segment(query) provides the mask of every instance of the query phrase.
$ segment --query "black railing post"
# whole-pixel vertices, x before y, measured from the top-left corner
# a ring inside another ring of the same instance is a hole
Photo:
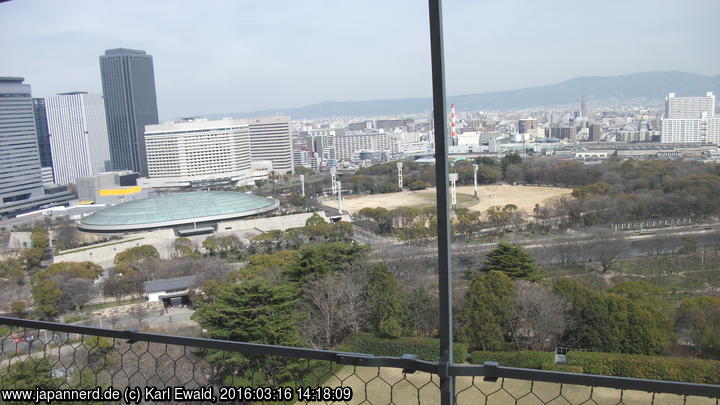
[[[441,0],[429,0],[429,12],[432,74],[433,104],[435,160],[437,202],[437,219],[439,274],[439,318],[440,340],[440,360],[438,372],[440,379],[441,405],[450,405],[454,403],[454,377],[448,374],[448,370],[453,362],[452,323],[452,288],[450,246],[450,219],[448,201],[448,172],[447,149],[448,144],[447,135],[447,115],[445,101],[444,57],[443,44],[442,13]]]

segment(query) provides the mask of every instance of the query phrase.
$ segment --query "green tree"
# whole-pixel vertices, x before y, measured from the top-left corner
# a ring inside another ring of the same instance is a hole
[[[210,254],[210,255],[214,255],[215,253],[218,249],[218,245],[217,240],[214,236],[210,235],[204,240],[202,244],[203,248],[207,250]]]
[[[330,242],[332,243],[315,244],[306,246],[299,251],[297,255],[297,261],[287,270],[287,274],[290,280],[295,281],[299,281],[309,274],[325,275],[337,271],[348,269],[354,264],[365,258],[365,254],[369,250],[367,247],[353,243],[339,242]]]
[[[400,323],[400,317],[403,311],[403,301],[401,292],[396,278],[384,264],[378,263],[374,263],[371,268],[368,275],[367,294],[369,298],[370,309],[369,312],[369,321],[376,334],[382,337],[396,338],[401,336],[402,330]]]
[[[295,265],[298,259],[298,252],[293,250],[284,250],[270,254],[256,254],[249,257],[246,265],[237,271],[229,275],[230,280],[235,281],[248,280],[252,279],[257,280],[283,281],[284,274],[290,271],[290,268]]]
[[[65,279],[76,278],[83,278],[93,280],[100,276],[103,272],[102,267],[94,263],[87,261],[83,262],[63,262],[55,263],[51,265],[41,273],[41,276],[50,277],[60,277]]]
[[[362,209],[358,213],[360,217],[365,218],[373,222],[377,227],[377,232],[381,234],[386,234],[392,232],[393,227],[393,223],[392,216],[389,210],[383,207],[371,208],[367,207]]]
[[[304,197],[298,193],[291,193],[286,197],[286,201],[290,206],[299,207],[306,207],[309,203],[310,201],[308,197]]]
[[[24,282],[25,278],[25,268],[24,264],[22,260],[17,258],[9,258],[0,261],[0,278],[5,278],[11,280],[16,283],[20,284]]]
[[[513,152],[515,153],[508,154],[502,158],[500,162],[500,166],[502,167],[503,173],[506,173],[507,169],[510,165],[518,165],[522,163],[522,158],[517,152]]]
[[[114,297],[118,302],[125,296],[131,294],[142,294],[144,278],[142,274],[125,263],[120,263],[108,272],[107,278],[103,281],[102,290],[104,295]]]
[[[665,304],[652,294],[656,292],[642,283],[627,284],[623,283],[606,293],[593,291],[574,280],[566,278],[559,278],[554,281],[553,286],[555,292],[567,299],[570,304],[570,321],[563,340],[565,345],[602,351],[641,354],[664,354],[675,339]]]
[[[466,292],[465,299],[458,316],[457,336],[459,341],[467,343],[471,349],[484,350],[502,350],[505,340],[505,325],[512,317],[512,302],[514,290],[514,283],[507,275],[498,271],[491,271],[486,274],[476,274]]]
[[[675,321],[675,330],[680,334],[684,334],[688,335],[693,343],[693,347],[697,356],[707,357],[720,359],[720,297],[703,296],[690,298],[683,301],[677,311]]]
[[[28,315],[28,311],[27,304],[25,301],[14,301],[10,303],[10,308],[9,308],[12,315],[19,318],[24,318]]]
[[[139,263],[148,259],[153,258],[159,257],[159,254],[156,248],[150,245],[143,245],[127,249],[117,254],[114,259],[114,264],[117,265],[121,263],[132,264]]]
[[[33,358],[29,357],[20,361],[14,362],[7,367],[3,372],[3,377],[0,381],[0,388],[5,389],[58,389],[63,381],[62,379],[52,377],[52,369],[48,359],[44,358]]]
[[[422,286],[412,290],[408,295],[406,309],[404,312],[407,329],[414,331],[416,337],[426,337],[431,336],[438,326],[438,297],[430,293],[426,287]]]
[[[47,228],[41,227],[36,227],[32,229],[31,235],[32,247],[35,248],[39,248],[44,250],[45,248],[49,247],[49,237]]]
[[[525,249],[518,245],[514,245],[507,242],[500,242],[496,247],[487,254],[486,259],[481,268],[481,272],[499,271],[514,279],[522,279],[526,280],[537,281],[541,279],[542,275],[537,265],[532,257]]]
[[[23,257],[25,261],[27,271],[30,271],[39,266],[44,256],[45,251],[44,248],[36,247],[32,247],[23,251]]]
[[[216,286],[213,299],[201,304],[197,311],[192,316],[207,333],[210,338],[244,342],[291,346],[301,346],[303,342],[299,334],[298,327],[301,317],[296,308],[298,289],[291,285],[273,285],[265,281],[249,280],[239,284],[222,283]],[[244,355],[235,353],[211,351],[205,358],[218,370],[221,379],[235,372],[259,379],[263,378],[271,385],[286,383],[293,380],[301,361],[278,358],[264,355]]]
[[[31,290],[32,295],[35,303],[35,310],[38,318],[42,320],[53,320],[59,313],[59,301],[62,295],[62,293],[55,282],[47,278],[42,277],[37,280]]]
[[[413,191],[422,190],[426,189],[432,185],[428,182],[418,179],[415,180],[412,180],[409,184],[409,189]]]
[[[321,216],[316,213],[318,212],[314,212],[311,217],[309,217],[306,221],[305,225],[308,226],[316,226],[327,223]]]
[[[185,237],[180,237],[175,240],[174,245],[174,249],[177,255],[175,256],[196,258],[201,256],[197,252],[193,243],[189,238]]]

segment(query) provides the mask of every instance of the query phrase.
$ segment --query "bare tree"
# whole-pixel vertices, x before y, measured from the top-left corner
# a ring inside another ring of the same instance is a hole
[[[105,318],[107,322],[109,322],[112,328],[112,329],[116,329],[120,321],[120,317],[116,315],[112,315],[111,317]]]
[[[671,235],[657,235],[649,240],[647,243],[648,245],[646,249],[650,255],[675,254],[678,249],[678,247],[682,245],[682,241],[678,237]]]
[[[518,349],[545,350],[553,346],[556,340],[565,330],[568,305],[565,301],[541,285],[536,283],[524,280],[516,281],[515,295],[513,300],[516,317],[508,324]]]
[[[562,265],[571,264],[577,263],[582,260],[583,254],[583,250],[581,245],[577,243],[575,239],[564,239],[557,243],[554,248],[557,258]]]
[[[143,322],[149,315],[146,306],[141,304],[142,305],[136,305],[129,309],[128,313],[131,317],[135,318],[138,322],[138,326],[141,327],[143,326]]]
[[[304,307],[307,317],[303,330],[303,335],[316,346],[327,348],[331,347],[351,332],[359,332],[363,325],[366,312],[364,305],[365,300],[363,295],[364,287],[358,272],[343,273],[311,278],[303,284]]]
[[[95,289],[93,287],[93,281],[86,278],[72,278],[59,284],[58,286],[62,294],[60,301],[60,305],[64,311],[73,307],[75,311],[79,311],[81,306],[89,301],[96,293]]]
[[[55,228],[54,235],[56,242],[56,244],[60,250],[69,249],[78,246],[79,232],[76,227],[74,223],[70,222],[59,225]]]
[[[589,250],[593,259],[599,262],[602,267],[602,273],[606,273],[611,267],[615,263],[627,253],[629,249],[629,243],[621,232],[614,231],[608,228],[594,228],[592,231],[592,236],[589,242]]]
[[[348,331],[352,333],[359,333],[364,326],[368,309],[365,294],[365,287],[367,284],[367,272],[362,269],[354,269],[345,273],[341,281],[343,285],[345,304],[340,308],[341,316],[340,315],[341,322]]]

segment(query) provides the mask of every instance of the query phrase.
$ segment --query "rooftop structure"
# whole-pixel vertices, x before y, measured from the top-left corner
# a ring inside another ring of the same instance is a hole
[[[96,204],[107,204],[112,205],[133,200],[143,199],[148,197],[148,190],[143,190],[137,183],[137,173],[126,171],[120,171],[116,172],[107,172],[92,176],[77,179],[77,193],[79,201],[92,201]]]
[[[191,192],[164,195],[141,200],[131,201],[108,208],[82,219],[77,227],[81,230],[92,232],[122,232],[208,223],[214,223],[218,221],[249,216],[266,212],[276,209],[280,204],[275,200],[254,195],[234,192]]]

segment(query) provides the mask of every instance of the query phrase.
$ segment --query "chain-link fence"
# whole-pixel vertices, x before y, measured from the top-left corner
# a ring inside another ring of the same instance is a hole
[[[0,386],[6,396],[9,389],[86,390],[100,389],[109,392],[111,386],[119,395],[134,394],[140,402],[162,401],[179,402],[175,388],[206,390],[188,392],[198,394],[204,392],[220,402],[335,402],[355,404],[439,404],[441,375],[455,379],[455,400],[462,404],[720,404],[720,386],[658,381],[509,368],[490,363],[481,366],[451,365],[443,372],[441,363],[418,360],[414,356],[380,357],[363,354],[262,345],[127,331],[120,331],[0,317],[0,324],[10,326],[10,331],[0,338]],[[16,399],[4,398],[6,403],[25,403]],[[212,402],[211,398],[197,398],[198,402]]]

